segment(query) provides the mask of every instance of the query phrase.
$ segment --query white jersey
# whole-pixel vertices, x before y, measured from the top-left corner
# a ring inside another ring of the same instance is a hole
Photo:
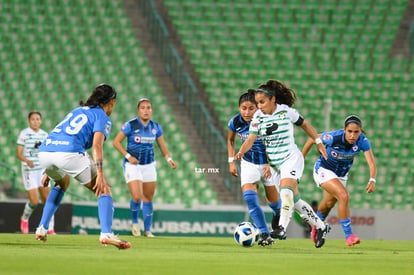
[[[39,163],[38,156],[38,149],[43,140],[49,135],[44,130],[40,129],[36,132],[29,127],[20,132],[17,140],[17,144],[23,147],[23,155],[28,159],[34,163],[34,167],[30,168],[25,162],[22,162],[22,167],[24,171],[33,171],[42,170]]]
[[[292,151],[298,150],[296,143],[295,145],[293,123],[297,122],[301,115],[295,109],[283,104],[281,105],[277,104],[275,112],[270,115],[265,114],[260,110],[256,111],[250,124],[249,133],[260,136],[264,142],[269,163],[272,167],[279,168],[290,155]]]

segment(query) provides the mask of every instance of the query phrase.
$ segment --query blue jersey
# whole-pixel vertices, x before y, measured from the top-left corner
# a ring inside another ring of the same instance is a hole
[[[39,152],[43,151],[50,152],[74,152],[83,153],[92,146],[93,140],[93,136],[95,132],[102,132],[105,136],[105,138],[108,137],[111,130],[112,124],[110,117],[107,115],[101,107],[90,108],[90,107],[85,106],[83,107],[79,107],[75,109],[66,116],[64,120],[59,123],[52,131],[43,142],[39,148]]]
[[[267,162],[265,147],[260,137],[258,136],[252,147],[249,151],[244,154],[243,159],[251,163],[258,164],[266,164]],[[228,123],[228,129],[236,133],[240,138],[243,144],[247,138],[249,134],[249,130],[250,122],[244,121],[240,113],[231,118]]]
[[[316,170],[320,167],[322,167],[332,171],[339,177],[343,177],[348,173],[352,166],[354,158],[361,151],[365,152],[371,149],[371,146],[369,141],[363,133],[359,137],[357,141],[353,144],[348,144],[345,140],[344,129],[335,131],[322,133],[321,139],[326,148],[328,158],[329,159],[325,160],[322,155],[316,162],[315,166]]]
[[[139,162],[139,164],[148,164],[154,162],[154,149],[153,145],[157,138],[163,135],[163,131],[160,125],[156,122],[150,120],[146,126],[143,125],[139,118],[135,118],[125,123],[120,130],[126,135],[127,139],[127,152],[136,158]]]

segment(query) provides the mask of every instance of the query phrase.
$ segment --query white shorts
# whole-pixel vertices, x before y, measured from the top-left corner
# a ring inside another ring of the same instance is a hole
[[[342,184],[345,188],[347,184],[348,175],[347,177],[347,175],[343,177],[339,177],[332,171],[328,169],[321,167],[320,166],[316,172],[316,168],[314,166],[313,173],[313,177],[315,182],[318,187],[325,182],[329,181],[329,180],[337,178]]]
[[[302,154],[300,150],[296,150],[294,151],[293,151],[279,168],[280,177],[281,179],[286,178],[292,178],[298,180],[302,177],[304,168],[304,159]]]
[[[34,189],[39,189],[37,188],[43,187],[41,180],[43,176],[43,170],[35,170],[29,171],[31,170],[25,170],[23,166],[22,168],[22,172],[23,180],[24,187],[26,191]]]
[[[241,186],[242,186],[248,183],[255,183],[261,181],[262,181],[263,185],[266,186],[277,186],[278,189],[280,179],[278,173],[271,167],[270,166],[271,176],[272,177],[266,178],[263,177],[263,167],[267,165],[254,164],[243,159],[242,159],[240,164],[241,172],[240,179],[241,177]]]
[[[156,166],[156,162],[144,165],[135,164],[131,164],[128,162],[126,162],[124,168],[124,176],[127,183],[136,180],[143,182],[156,182],[157,180]]]
[[[91,182],[96,176],[96,168],[93,161],[86,152],[83,154],[79,153],[65,152],[39,152],[39,158],[40,164],[50,178],[56,181],[62,179],[66,174],[78,181],[82,184],[86,184]]]

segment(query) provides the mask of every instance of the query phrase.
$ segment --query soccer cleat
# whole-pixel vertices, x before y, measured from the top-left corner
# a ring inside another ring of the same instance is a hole
[[[274,239],[271,237],[269,233],[262,233],[261,238],[261,240],[259,240],[258,245],[263,246],[269,246],[273,244],[274,243]]]
[[[20,221],[20,227],[21,233],[26,234],[30,233],[29,232],[29,222],[28,220],[24,220],[21,216]]]
[[[311,226],[311,228],[310,237],[314,244],[315,242],[316,244],[317,238],[317,231],[316,226]]]
[[[272,216],[272,219],[271,224],[272,230],[276,230],[278,227],[279,222],[280,218],[280,215],[275,215],[277,216]]]
[[[100,239],[100,243],[103,245],[112,245],[116,247],[121,250],[122,249],[129,249],[131,246],[132,245],[128,242],[120,239],[112,233],[104,233],[106,234],[101,234]]]
[[[45,242],[47,241],[47,229],[44,228],[42,224],[41,226],[39,226],[36,230],[35,234],[36,240],[39,240]]]
[[[329,224],[325,224],[325,228],[323,229],[317,229],[316,232],[316,236],[315,247],[318,248],[322,247],[324,245],[326,238],[328,232],[330,232],[331,228]]]
[[[355,244],[359,244],[361,241],[359,237],[355,234],[351,234],[346,240],[346,245],[349,246],[354,246]]]
[[[278,228],[270,233],[270,236],[273,238],[281,240],[285,240],[287,238],[287,234],[284,228],[282,227],[284,226],[278,226]]]
[[[149,231],[145,231],[144,234],[145,237],[154,238],[155,236]]]
[[[54,229],[49,229],[47,232],[48,235],[56,235],[56,231],[55,233]]]
[[[131,227],[131,231],[132,235],[136,237],[141,236],[141,232],[139,226],[139,224],[132,224]]]

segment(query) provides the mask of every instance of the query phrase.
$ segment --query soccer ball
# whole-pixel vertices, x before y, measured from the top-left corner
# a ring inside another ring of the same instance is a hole
[[[238,225],[234,232],[234,239],[236,242],[238,244],[245,247],[249,247],[253,246],[257,243],[259,239],[259,235],[260,231],[257,227],[257,226],[252,223],[248,222],[243,222],[239,224]]]

